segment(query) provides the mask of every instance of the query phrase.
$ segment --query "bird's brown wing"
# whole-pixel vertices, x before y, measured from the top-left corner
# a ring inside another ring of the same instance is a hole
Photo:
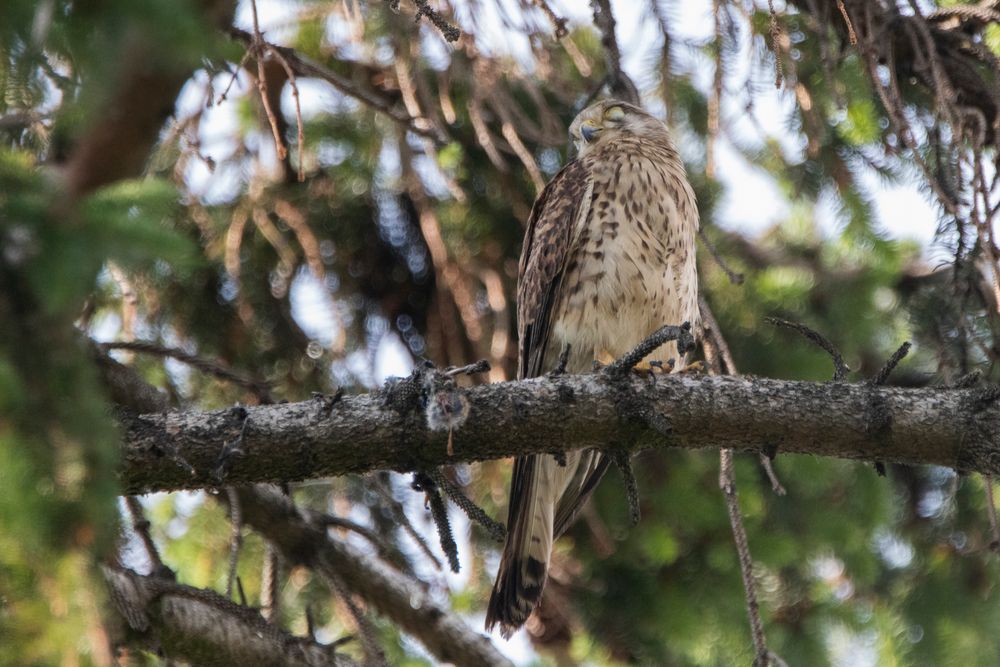
[[[508,532],[498,576],[487,610],[486,628],[500,622],[503,635],[508,636],[527,619],[541,597],[552,540],[562,531],[593,489],[606,467],[603,457],[595,452],[568,454],[575,472],[573,481],[555,506],[537,507],[539,475],[546,475],[550,485],[554,462],[549,455],[518,456],[514,464],[508,513]],[[588,216],[593,186],[588,166],[579,160],[570,163],[552,179],[535,202],[530,216],[520,262],[518,300],[519,354],[518,378],[535,377],[547,371],[549,340],[555,311],[559,302],[566,265],[571,254],[575,230]]]
[[[581,216],[589,208],[592,183],[588,168],[583,162],[576,160],[566,165],[546,186],[534,204],[530,215],[521,255],[518,280],[519,379],[539,376],[547,370],[544,366],[552,317],[573,240],[574,229]]]

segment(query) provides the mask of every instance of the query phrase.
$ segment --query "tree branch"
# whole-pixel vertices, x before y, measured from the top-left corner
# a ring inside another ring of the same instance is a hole
[[[412,117],[393,100],[376,92],[362,88],[350,79],[288,47],[275,45],[264,41],[266,47],[282,57],[294,73],[300,77],[315,78],[328,82],[343,94],[358,100],[375,110],[383,113],[409,131],[442,143],[447,140],[440,133],[420,126],[417,118]],[[249,45],[254,41],[252,34],[237,28],[229,28],[228,33],[237,40]],[[356,63],[349,63],[356,69],[362,65]]]
[[[177,412],[124,416],[125,438],[121,475],[125,494],[220,485],[211,475],[225,446],[242,434],[241,455],[227,462],[225,484],[290,481],[386,469],[413,471],[449,464],[627,443],[632,451],[651,447],[724,448],[755,452],[778,451],[918,465],[936,465],[1000,475],[1000,392],[995,388],[953,389],[906,389],[859,384],[809,383],[756,378],[667,376],[652,381],[636,377],[612,378],[599,374],[558,376],[456,389],[468,403],[464,421],[452,430],[454,456],[447,454],[449,432],[429,428],[425,401],[440,374],[422,368],[406,379],[372,394],[345,397],[328,411],[317,400],[210,412]],[[632,409],[619,411],[624,400]]]
[[[419,584],[377,558],[327,534],[330,527],[347,527],[368,537],[380,552],[387,547],[377,534],[361,526],[322,513],[298,509],[289,497],[270,486],[234,488],[232,494],[219,494],[221,502],[238,501],[243,522],[263,535],[288,563],[306,565],[324,577],[335,591],[344,588],[363,599],[419,640],[439,659],[460,665],[509,666],[509,662],[499,654],[486,637],[469,628],[447,608],[430,600]],[[147,604],[127,604],[135,597],[152,587],[153,596],[178,587],[171,580],[141,576],[109,569],[105,574],[116,606],[134,630],[144,630]],[[118,364],[108,357],[106,352],[94,346],[105,379],[116,395],[134,391],[135,400],[121,408],[156,410],[166,409],[152,386],[138,391],[145,383],[132,368]],[[184,595],[197,594],[195,598],[245,613],[246,609],[215,593],[180,586]],[[340,400],[340,392],[334,397],[319,395],[310,402],[324,416],[336,410]],[[240,433],[245,434],[246,414],[245,410],[229,410],[225,417],[241,422]],[[168,460],[182,469],[188,469],[178,461],[186,463],[173,446],[166,443]],[[300,664],[295,662],[251,660],[245,664]],[[482,366],[474,365],[444,373],[474,372]],[[137,583],[120,581],[111,575],[120,575],[142,579]],[[276,598],[271,594],[272,602],[268,615],[273,618]]]
[[[244,509],[246,523],[275,545],[290,563],[305,565],[329,581],[337,581],[370,604],[405,631],[420,640],[428,650],[442,662],[479,667],[506,666],[512,664],[498,652],[487,637],[474,631],[445,607],[435,602],[419,583],[345,541],[329,536],[322,520],[314,520],[309,512],[301,510],[275,488],[260,485],[238,489],[240,503]]]
[[[166,657],[198,664],[287,665],[297,667],[353,666],[355,662],[334,652],[332,648],[301,637],[296,637],[269,623],[255,611],[232,602],[214,592],[186,586],[165,578],[139,575],[129,570],[101,567],[115,607],[124,622],[121,640],[125,643],[159,651]]]

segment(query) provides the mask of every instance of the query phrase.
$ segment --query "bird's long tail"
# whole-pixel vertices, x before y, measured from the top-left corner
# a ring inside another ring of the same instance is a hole
[[[607,458],[595,451],[567,453],[564,465],[551,455],[533,455],[519,458],[515,461],[508,512],[508,532],[497,577],[487,609],[486,629],[491,630],[498,623],[505,639],[522,626],[540,601],[546,580],[553,541],[567,528],[602,476],[607,466]]]

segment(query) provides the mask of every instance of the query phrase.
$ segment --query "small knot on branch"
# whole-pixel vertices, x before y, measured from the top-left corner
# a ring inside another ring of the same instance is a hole
[[[432,431],[448,433],[448,454],[453,455],[453,434],[465,423],[470,411],[470,404],[463,391],[455,382],[457,375],[481,373],[490,369],[489,362],[482,360],[466,366],[448,368],[442,371],[437,370],[431,361],[425,361],[414,369],[407,378],[388,380],[379,393],[384,406],[392,409],[401,415],[408,415],[422,408],[427,428]]]
[[[410,375],[404,378],[395,377],[387,379],[385,383],[378,393],[384,407],[392,409],[400,414],[404,414],[419,407],[423,399],[427,376],[434,374],[434,366],[432,362],[425,360],[414,368]]]
[[[456,386],[452,378],[444,374],[435,374],[428,377],[429,386],[425,410],[425,414],[427,426],[431,431],[448,432],[447,452],[449,456],[454,455],[454,431],[462,426],[468,417],[470,410],[470,404],[460,388]]]
[[[981,381],[983,377],[983,372],[977,369],[959,377],[949,388],[954,389],[968,389],[973,387]]]
[[[989,385],[974,392],[972,403],[973,409],[976,412],[984,410],[1000,398],[1000,386],[996,385]]]
[[[547,374],[551,377],[557,376],[565,374],[571,349],[571,344],[565,344],[562,349],[558,358],[556,366]]]
[[[230,415],[239,421],[239,432],[235,438],[224,442],[215,465],[212,470],[211,475],[214,480],[221,482],[225,479],[234,460],[245,453],[244,446],[246,431],[250,420],[248,411],[243,407],[238,405],[230,409]]]
[[[313,392],[312,396],[319,404],[319,414],[321,418],[329,418],[335,405],[341,401],[344,395],[344,388],[338,388],[333,395],[325,394],[318,392]]]

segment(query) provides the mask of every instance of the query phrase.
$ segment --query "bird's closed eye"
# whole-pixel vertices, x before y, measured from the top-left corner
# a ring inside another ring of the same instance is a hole
[[[624,109],[622,107],[614,106],[606,110],[603,115],[606,120],[614,122],[619,122],[623,120],[625,115]]]

